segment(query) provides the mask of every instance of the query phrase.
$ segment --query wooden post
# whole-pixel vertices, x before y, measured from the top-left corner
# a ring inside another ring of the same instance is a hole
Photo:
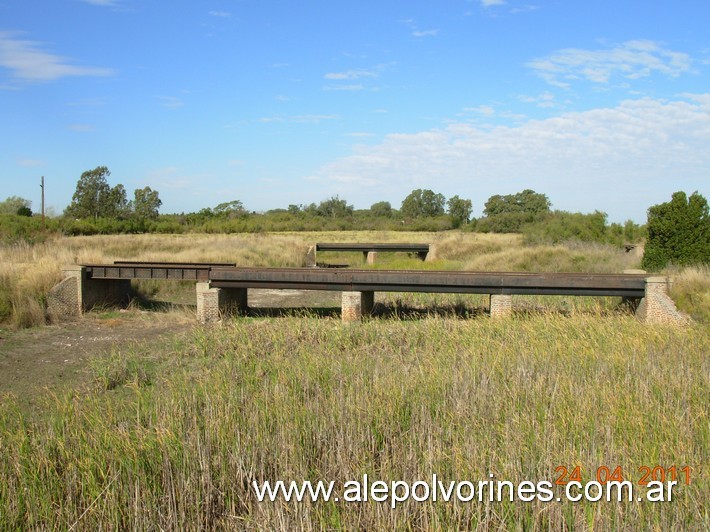
[[[46,230],[45,219],[45,197],[44,180],[44,176],[42,176],[41,179],[41,184],[40,186],[42,190],[41,197],[41,202],[42,222],[42,226],[44,232]]]

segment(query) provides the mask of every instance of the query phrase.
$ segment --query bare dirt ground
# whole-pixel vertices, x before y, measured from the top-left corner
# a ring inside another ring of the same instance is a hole
[[[14,394],[23,410],[32,410],[37,406],[42,395],[57,393],[87,384],[91,382],[90,360],[95,357],[107,356],[115,349],[121,349],[133,344],[149,344],[157,341],[164,335],[184,334],[192,327],[183,313],[162,313],[150,316],[146,311],[135,311],[119,312],[115,311],[107,313],[89,313],[80,319],[63,324],[15,331],[1,330],[0,335],[0,398],[7,393]]]
[[[138,309],[98,311],[89,312],[79,319],[60,324],[21,330],[10,330],[0,325],[0,400],[8,393],[16,397],[21,408],[30,412],[37,407],[43,394],[58,393],[90,384],[92,377],[90,362],[93,358],[109,356],[113,350],[124,349],[137,344],[150,345],[178,335],[186,335],[197,325],[192,304],[171,312],[157,312]],[[303,308],[320,309],[324,312],[336,312],[340,302],[340,293],[329,292],[266,290],[249,290],[249,304],[253,315],[280,315],[288,309]]]

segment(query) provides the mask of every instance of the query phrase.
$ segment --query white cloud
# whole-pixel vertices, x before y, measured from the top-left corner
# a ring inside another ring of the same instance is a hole
[[[527,65],[546,81],[552,85],[567,89],[572,81],[585,80],[600,84],[607,84],[614,78],[636,79],[649,76],[654,73],[659,73],[667,76],[676,77],[691,70],[692,59],[686,54],[666,49],[656,42],[648,40],[632,40],[612,48],[596,50],[572,49],[563,49],[542,58],[531,61]]]
[[[349,71],[341,72],[329,73],[325,74],[324,78],[330,80],[357,80],[363,78],[375,78],[379,76],[378,72],[371,70],[347,70]]]
[[[9,70],[13,80],[24,82],[47,82],[71,76],[83,77],[100,76],[108,76],[113,74],[112,69],[77,66],[72,65],[68,59],[45,51],[41,49],[41,43],[17,38],[17,34],[10,32],[0,32],[0,67]]]
[[[365,90],[365,86],[361,84],[350,84],[348,85],[333,85],[325,86],[323,90],[344,91],[360,91]]]
[[[360,91],[368,89],[371,90],[378,90],[379,87],[367,86],[362,83],[356,83],[338,84],[339,82],[356,81],[371,78],[378,78],[380,74],[386,67],[385,65],[380,65],[372,69],[355,69],[339,72],[332,72],[324,74],[324,78],[335,83],[323,87],[324,90],[339,91]]]
[[[429,30],[414,30],[411,34],[415,37],[430,37],[437,36],[440,30],[438,29],[433,29]]]
[[[485,116],[494,116],[495,112],[494,108],[488,105],[481,105],[477,107],[470,107],[462,109],[465,112],[470,112],[478,114]]]
[[[485,8],[498,5],[504,5],[507,3],[506,0],[480,0],[481,5]]]
[[[414,19],[400,19],[399,22],[409,27],[412,31],[412,35],[417,38],[426,37],[432,37],[437,36],[440,30],[438,29],[433,29],[423,30],[419,29]]]
[[[299,115],[291,117],[291,122],[302,123],[319,123],[323,121],[331,120],[335,120],[340,117],[337,115],[319,115],[312,114],[308,115]]]
[[[232,16],[230,12],[212,10],[214,11],[209,11],[209,15],[214,17],[223,18],[229,18]]]
[[[530,103],[534,104],[538,107],[543,108],[552,108],[556,106],[555,95],[548,91],[546,91],[541,93],[536,96],[532,96],[524,95],[519,96],[520,100],[526,103]]]
[[[17,161],[17,164],[22,167],[26,167],[31,168],[43,166],[46,164],[43,160],[35,159],[21,159]]]
[[[566,113],[544,120],[529,120],[517,126],[483,128],[465,123],[452,123],[445,128],[418,133],[390,135],[377,146],[355,146],[351,155],[323,167],[313,178],[329,193],[329,186],[351,201],[366,204],[379,197],[394,201],[401,200],[412,188],[430,188],[449,196],[455,194],[471,198],[479,210],[487,198],[494,194],[512,193],[529,188],[548,194],[556,208],[586,212],[598,209],[608,212],[613,222],[630,218],[643,222],[647,206],[669,199],[672,192],[682,189],[707,193],[710,162],[710,93],[667,102],[647,98],[622,102],[617,107]]]
[[[264,123],[319,123],[328,120],[335,120],[340,117],[337,115],[322,115],[310,114],[308,115],[300,115],[288,116],[278,115],[259,119],[259,122]]]
[[[516,7],[510,9],[510,13],[515,15],[516,14],[522,14],[531,12],[540,9],[539,6],[533,5],[525,5]]]

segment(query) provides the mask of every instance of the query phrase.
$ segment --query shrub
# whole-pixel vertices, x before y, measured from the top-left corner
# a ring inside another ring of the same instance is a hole
[[[707,199],[696,192],[688,197],[681,191],[673,194],[670,202],[654,205],[648,209],[648,234],[643,261],[643,268],[650,270],[658,270],[671,263],[675,265],[686,265],[710,263],[710,219]]]
[[[572,213],[561,211],[556,211],[538,221],[524,226],[522,230],[526,244],[554,244],[574,240],[587,242],[608,243],[621,243],[620,238],[614,238],[606,224],[606,214],[598,211],[590,214]]]
[[[45,240],[48,234],[43,230],[41,218],[37,217],[28,217],[15,214],[0,214],[0,243],[8,244],[12,244],[20,242],[35,243],[41,242]],[[53,220],[47,220],[47,230],[54,233],[57,229],[57,223]]]
[[[516,233],[521,232],[523,226],[533,222],[536,218],[535,213],[525,212],[510,212],[494,215],[479,219],[477,223],[476,230],[480,232],[505,233]]]

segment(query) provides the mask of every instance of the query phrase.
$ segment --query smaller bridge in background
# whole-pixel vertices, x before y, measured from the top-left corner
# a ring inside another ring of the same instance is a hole
[[[375,263],[378,252],[404,252],[415,255],[421,260],[426,260],[430,247],[428,243],[317,243],[308,250],[306,258],[307,265],[312,267],[317,265],[317,252],[359,252],[363,253],[364,260],[369,264]]]

